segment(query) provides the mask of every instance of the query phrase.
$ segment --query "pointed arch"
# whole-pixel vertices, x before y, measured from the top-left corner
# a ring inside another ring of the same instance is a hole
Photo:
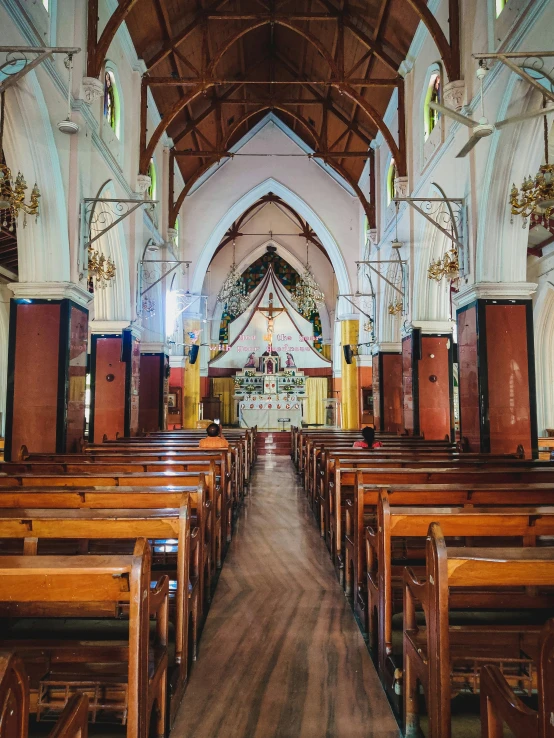
[[[215,252],[228,229],[242,214],[249,207],[262,197],[272,192],[288,203],[306,220],[317,235],[326,250],[334,270],[340,292],[348,294],[350,290],[350,281],[345,263],[339,247],[333,236],[316,212],[300,197],[286,186],[272,178],[268,178],[253,188],[239,199],[235,203],[220,220],[212,231],[199,256],[192,279],[191,292],[195,294],[200,294],[208,267]]]

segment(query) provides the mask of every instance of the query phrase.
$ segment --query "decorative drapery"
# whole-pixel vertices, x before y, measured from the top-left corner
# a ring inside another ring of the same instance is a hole
[[[325,421],[325,415],[324,400],[330,396],[329,391],[329,381],[327,377],[308,377],[306,381],[306,392],[307,398],[304,402],[305,412],[304,422],[308,424],[323,424]]]
[[[233,377],[225,377],[215,378],[212,379],[213,385],[213,396],[219,398],[221,402],[221,421],[223,425],[231,425],[234,421],[234,402],[233,397],[235,390]]]

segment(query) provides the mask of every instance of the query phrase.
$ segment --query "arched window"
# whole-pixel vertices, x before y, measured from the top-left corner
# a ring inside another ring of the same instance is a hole
[[[495,0],[496,13],[496,17],[498,18],[502,12],[507,3],[507,0]]]
[[[391,203],[395,196],[395,180],[397,176],[397,171],[394,159],[391,159],[389,167],[387,174],[386,185],[386,200],[387,208]]]
[[[440,113],[430,107],[430,102],[441,103],[441,77],[440,72],[434,72],[430,78],[424,104],[424,138],[427,140],[439,121]]]
[[[120,138],[120,98],[117,84],[113,72],[106,68],[104,83],[104,118],[115,133],[118,139]]]
[[[151,181],[147,192],[149,200],[155,200],[157,191],[157,178],[155,165],[153,159],[151,159],[148,170],[148,175]]]

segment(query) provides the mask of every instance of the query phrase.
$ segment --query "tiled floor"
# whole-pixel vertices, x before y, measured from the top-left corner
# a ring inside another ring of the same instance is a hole
[[[172,734],[173,738],[395,738],[399,732],[360,633],[337,580],[289,457],[258,457],[250,491],[240,515],[201,640],[200,651]]]

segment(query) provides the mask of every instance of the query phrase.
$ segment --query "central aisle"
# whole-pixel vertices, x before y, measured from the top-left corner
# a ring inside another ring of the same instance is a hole
[[[201,639],[198,657],[171,738],[398,738],[399,732],[351,610],[334,574],[326,547],[319,535],[290,458],[262,456],[257,459],[249,497],[245,500]]]

